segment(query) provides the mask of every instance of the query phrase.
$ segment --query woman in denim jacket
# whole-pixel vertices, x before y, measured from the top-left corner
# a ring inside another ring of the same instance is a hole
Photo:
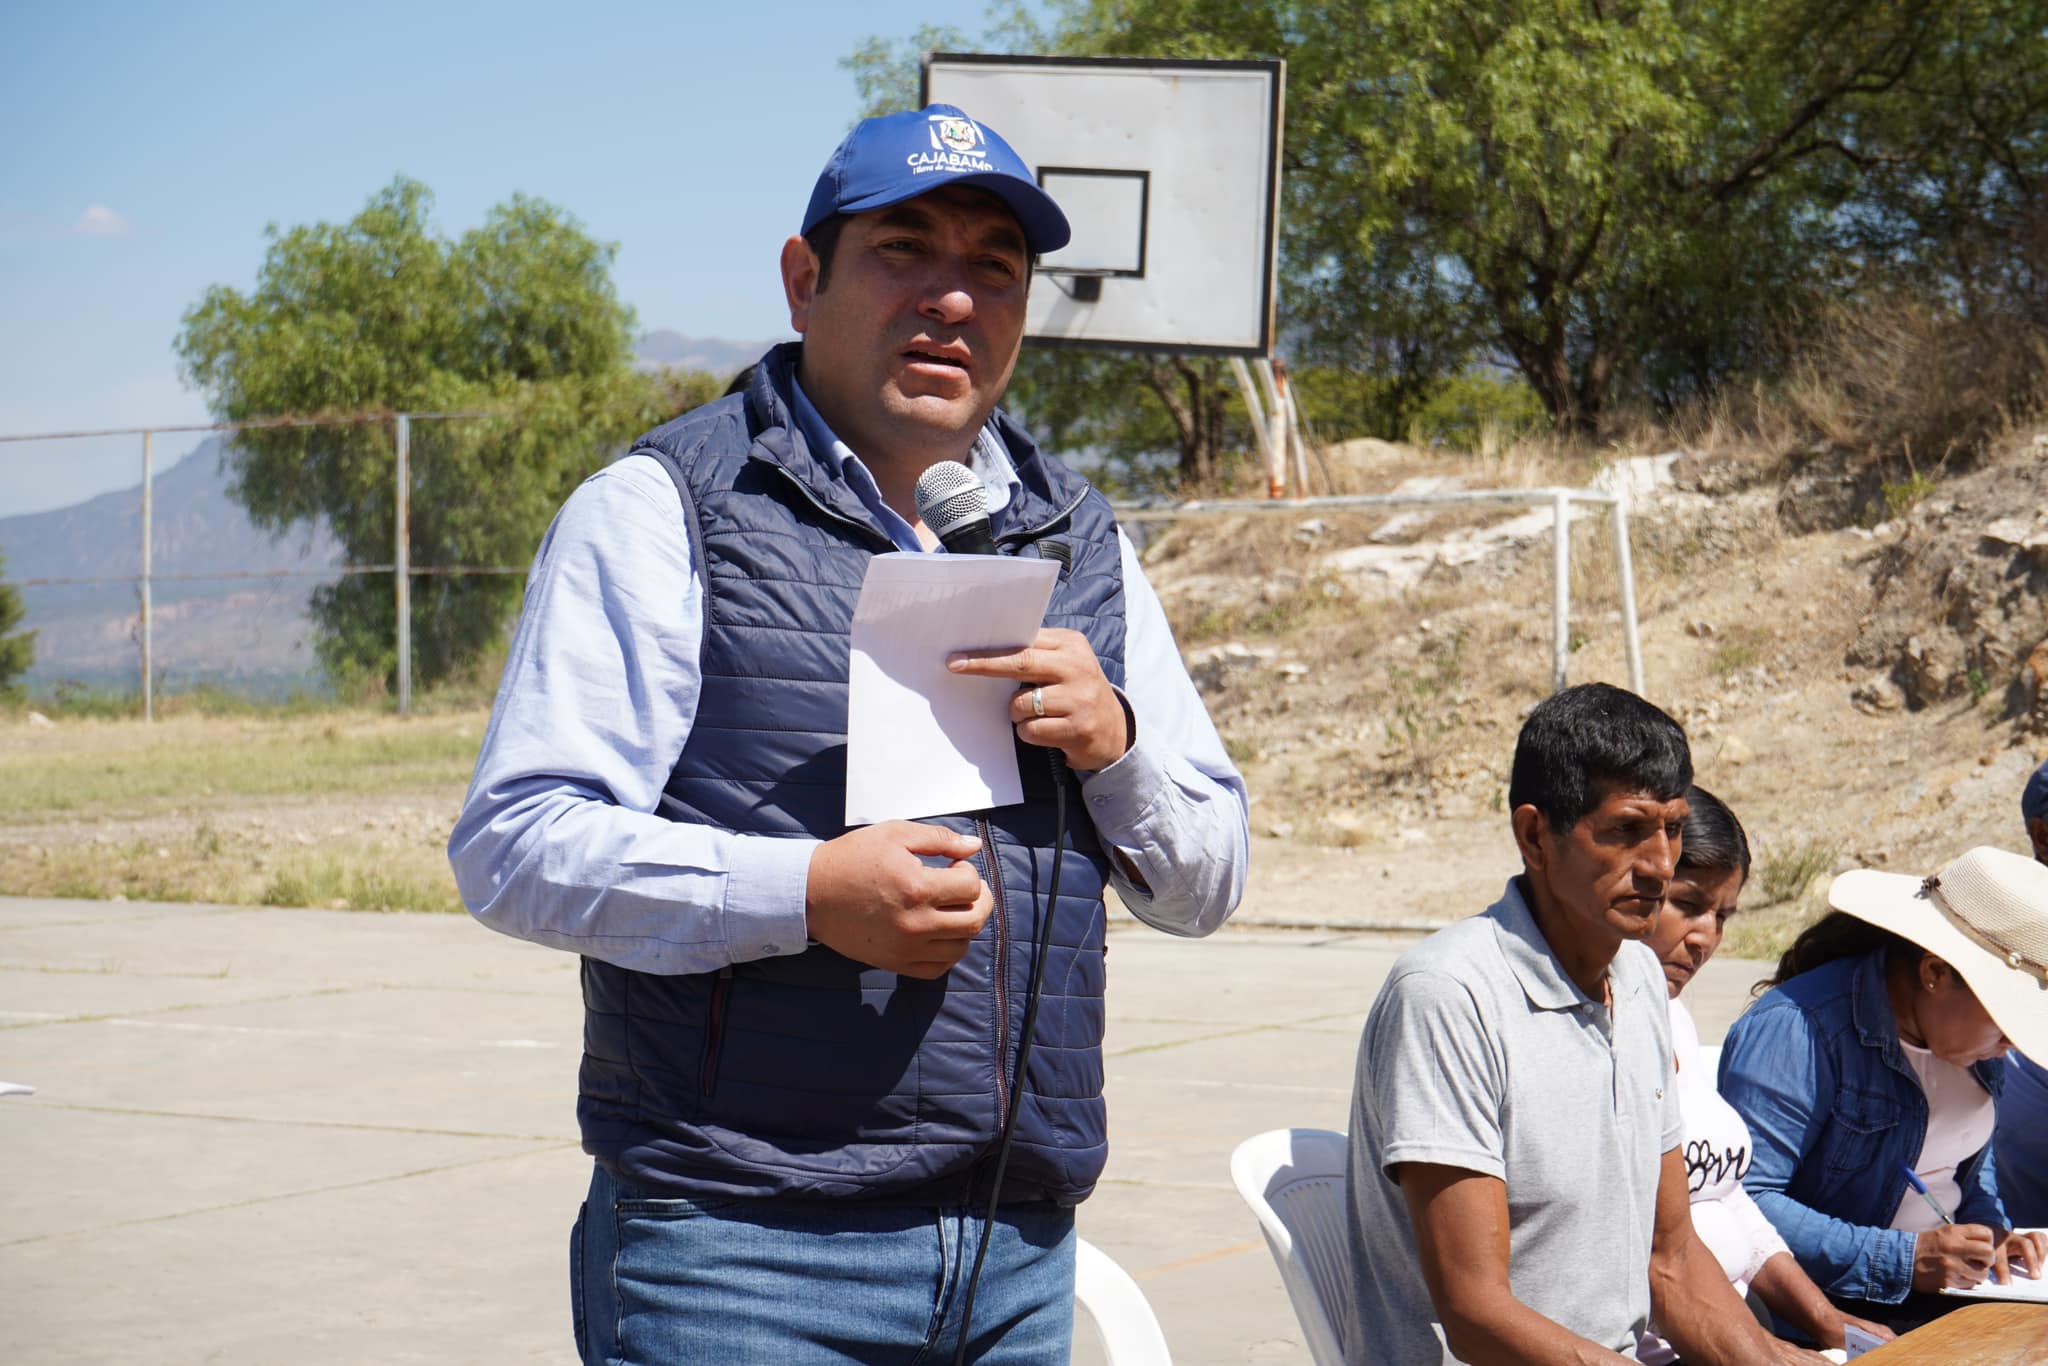
[[[1958,1305],[1930,1294],[2019,1270],[2038,1276],[2048,1260],[2048,1242],[2038,1234],[2012,1235],[1998,1195],[1989,1137],[2008,1044],[2048,1050],[2048,868],[2003,851],[1977,848],[1926,881],[1865,870],[1844,874],[1829,889],[1833,913],[1805,932],[1781,960],[1772,990],[1728,1031],[1718,1089],[1748,1123],[1755,1149],[1744,1186],[1776,1227],[1803,1268],[1841,1307],[1901,1328]],[[1929,1179],[1933,1201],[1912,1191],[1909,1170]]]

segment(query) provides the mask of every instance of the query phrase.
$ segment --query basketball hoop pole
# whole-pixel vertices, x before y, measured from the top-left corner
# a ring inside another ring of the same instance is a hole
[[[1266,406],[1261,400],[1258,388],[1253,381],[1250,367],[1242,356],[1231,356],[1230,365],[1251,419],[1251,427],[1258,445],[1267,477],[1269,499],[1280,499],[1285,497],[1285,461],[1284,446],[1276,450],[1273,438],[1275,430],[1284,432],[1284,428],[1276,428]]]
[[[1262,356],[1250,365],[1242,357],[1232,356],[1230,364],[1251,419],[1251,424],[1267,475],[1268,497],[1275,500],[1286,499],[1288,475],[1291,454],[1296,498],[1310,497],[1305,450],[1284,361],[1274,361]],[[1256,386],[1251,376],[1255,367],[1260,381]]]
[[[1285,361],[1275,358],[1260,361],[1275,410],[1272,443],[1280,455],[1278,463],[1284,473],[1291,457],[1296,499],[1310,497],[1304,447],[1299,428],[1298,416]]]

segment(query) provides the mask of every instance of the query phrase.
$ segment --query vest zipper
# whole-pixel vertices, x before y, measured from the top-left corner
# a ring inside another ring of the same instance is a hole
[[[719,969],[714,983],[708,1009],[704,1054],[700,1071],[700,1094],[707,1098],[715,1093],[729,1001],[734,973],[731,964]]]
[[[1006,908],[999,863],[990,825],[985,818],[975,818],[982,839],[990,888],[994,905],[992,915],[995,924],[994,945],[993,988],[995,1024],[995,1064],[998,1136],[1005,1126],[1008,1109],[1009,1033],[1007,999],[1007,973],[1008,941]]]
[[[872,525],[841,513],[823,503],[795,473],[780,465],[770,462],[775,470],[812,506],[820,513],[833,521],[859,532],[872,543],[881,544],[887,552],[896,550],[894,542]]]
[[[1011,531],[997,538],[999,544],[1012,545],[1026,544],[1036,540],[1061,522],[1068,519],[1086,497],[1088,492],[1084,490],[1051,518],[1036,527]]]

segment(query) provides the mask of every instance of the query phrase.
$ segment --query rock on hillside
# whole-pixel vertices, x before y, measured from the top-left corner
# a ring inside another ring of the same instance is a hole
[[[1700,782],[1731,801],[1760,853],[1748,905],[1790,897],[1786,917],[1837,867],[1864,864],[1923,871],[1977,842],[2024,848],[2016,801],[2026,774],[2047,751],[2048,461],[2028,437],[1951,477],[1881,527],[1843,526],[1837,510],[1802,509],[1794,483],[1820,477],[1811,466],[1789,474],[1769,459],[1693,456],[1666,462],[1673,480],[1635,502],[1632,535],[1647,693],[1689,728]],[[1550,687],[1549,517],[1484,509],[1329,511],[1185,519],[1151,538],[1145,560],[1214,717],[1251,785],[1258,852],[1248,916],[1299,923],[1435,923],[1483,908],[1515,866],[1504,810],[1508,766],[1520,718]],[[1608,522],[1589,514],[1573,527],[1573,681],[1627,682]],[[1356,491],[1384,491],[1420,478],[1515,484],[1591,483],[1592,466],[1527,468],[1388,447],[1348,474]]]
[[[1871,609],[1859,623],[1859,634],[1848,663],[1877,671],[1867,690],[1882,699],[1889,684],[1905,705],[1918,708],[1998,692],[1994,701],[2034,732],[2048,730],[2048,563],[2048,441],[2041,442],[2031,459],[1994,465],[1945,484],[1872,533],[1884,549],[1874,565]]]

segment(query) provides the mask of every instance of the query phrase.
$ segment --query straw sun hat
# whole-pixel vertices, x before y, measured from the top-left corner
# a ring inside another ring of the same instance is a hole
[[[1843,873],[1829,887],[1829,905],[1913,942],[1953,966],[2013,1046],[2036,1060],[2048,1061],[2048,866],[1998,848],[1978,847],[1958,857],[1937,874],[1926,879],[1865,869]]]

